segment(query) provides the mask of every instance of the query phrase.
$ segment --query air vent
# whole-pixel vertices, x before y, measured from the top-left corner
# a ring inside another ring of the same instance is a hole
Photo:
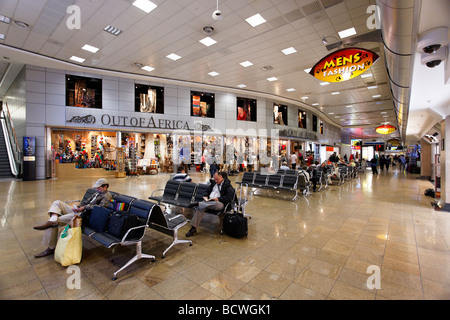
[[[104,32],[105,31],[114,35],[117,36],[122,33],[122,30],[119,29],[110,25],[108,25],[108,26],[104,28]]]
[[[273,69],[273,67],[269,65],[265,66],[264,66],[260,69],[263,71],[269,71]]]
[[[302,7],[303,12],[308,16],[313,14],[322,10],[322,7],[318,1],[316,1]]]
[[[325,9],[333,6],[343,2],[343,0],[321,0],[321,2],[322,4]]]

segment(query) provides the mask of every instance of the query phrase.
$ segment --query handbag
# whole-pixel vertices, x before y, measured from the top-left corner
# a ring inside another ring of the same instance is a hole
[[[59,263],[63,266],[68,266],[80,263],[82,255],[82,235],[81,226],[71,228],[69,223],[64,229],[59,238],[55,250],[54,257],[55,261]]]
[[[127,213],[123,211],[115,211],[111,216],[108,223],[107,232],[116,237],[122,239],[128,230],[134,227],[142,225],[141,224],[139,219],[136,215]],[[142,234],[143,230],[137,229],[139,230],[133,230],[128,234],[127,239],[135,238],[139,238]]]

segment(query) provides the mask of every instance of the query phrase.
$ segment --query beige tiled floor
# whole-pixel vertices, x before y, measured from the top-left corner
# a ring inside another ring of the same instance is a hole
[[[79,266],[81,270],[81,289],[68,289],[66,282],[70,274],[50,257],[36,259],[32,256],[45,248],[41,245],[42,232],[33,230],[33,226],[45,221],[47,211],[52,201],[78,199],[96,179],[78,180],[51,180],[27,182],[6,180],[0,182],[0,299],[258,299],[450,299],[450,213],[438,212],[429,205],[432,199],[423,195],[425,189],[432,186],[430,182],[417,179],[417,175],[401,174],[392,171],[374,177],[369,171],[356,179],[294,202],[290,201],[291,194],[279,194],[259,191],[252,197],[246,211],[254,217],[249,222],[249,236],[241,240],[219,234],[218,217],[210,216],[206,217],[197,235],[192,238],[194,243],[192,247],[182,244],[169,251],[165,259],[159,257],[170,241],[169,237],[149,229],[142,250],[157,257],[156,262],[141,260],[119,274],[118,281],[111,281],[112,273],[134,254],[132,248],[122,247],[107,249],[88,238],[83,237],[83,259]],[[162,188],[169,177],[166,175],[110,179],[111,190],[145,199],[157,188]],[[369,289],[367,268],[372,265],[380,267],[381,289]],[[204,182],[208,176],[193,172],[194,182]],[[180,211],[190,218],[192,211]],[[188,230],[187,226],[182,229],[181,239]]]

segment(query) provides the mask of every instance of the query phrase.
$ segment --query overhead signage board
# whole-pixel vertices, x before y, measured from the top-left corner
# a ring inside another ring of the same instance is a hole
[[[310,74],[321,81],[330,82],[340,82],[352,79],[360,75],[369,69],[379,58],[379,57],[376,53],[369,50],[358,48],[344,48],[336,51],[328,55],[314,65],[314,67],[310,70]]]

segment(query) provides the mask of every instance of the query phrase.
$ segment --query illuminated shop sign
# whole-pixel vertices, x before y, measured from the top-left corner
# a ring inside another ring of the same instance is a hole
[[[338,50],[328,55],[314,65],[310,72],[314,77],[322,81],[329,82],[342,82],[356,77],[368,70],[379,58],[377,54],[369,50],[357,48],[347,48]]]

